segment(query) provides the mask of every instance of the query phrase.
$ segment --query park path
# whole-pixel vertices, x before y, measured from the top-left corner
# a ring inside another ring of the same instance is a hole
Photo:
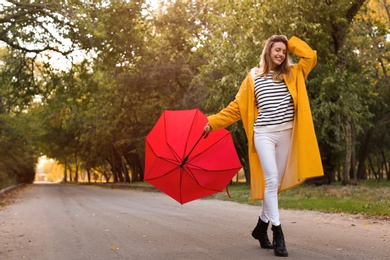
[[[259,207],[218,200],[204,199],[181,205],[163,193],[134,190],[107,189],[93,186],[73,185],[41,185],[34,184],[26,187],[16,195],[14,202],[0,209],[0,259],[67,260],[112,259],[197,259],[201,260],[210,259],[277,259],[271,250],[261,249],[257,241],[252,238],[250,234],[258,219]],[[373,220],[338,214],[327,214],[309,211],[281,210],[281,219],[290,259],[390,259],[390,227],[388,221]]]

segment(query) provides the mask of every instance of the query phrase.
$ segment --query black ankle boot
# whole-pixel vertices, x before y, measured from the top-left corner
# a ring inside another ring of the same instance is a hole
[[[264,222],[259,218],[257,225],[253,231],[252,230],[252,235],[255,239],[259,240],[261,248],[272,249],[273,247],[273,246],[269,240],[268,238],[267,231],[269,223],[266,223]]]
[[[285,243],[284,236],[282,230],[281,225],[277,226],[273,226],[272,224],[273,238],[273,242],[274,252],[275,256],[287,257],[288,255],[288,254]]]

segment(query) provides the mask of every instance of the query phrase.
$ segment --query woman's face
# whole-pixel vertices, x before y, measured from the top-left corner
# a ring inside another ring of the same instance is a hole
[[[282,64],[286,57],[286,51],[287,53],[286,46],[283,42],[275,42],[271,48],[270,54],[271,62],[272,62],[271,67],[274,68]]]

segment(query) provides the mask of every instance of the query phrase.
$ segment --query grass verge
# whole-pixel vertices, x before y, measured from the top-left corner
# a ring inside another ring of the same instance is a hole
[[[343,187],[339,182],[332,185],[315,186],[304,184],[298,186],[283,192],[279,196],[279,207],[285,209],[308,210],[312,210],[331,213],[339,213],[360,214],[372,217],[390,218],[390,181],[365,181],[356,186],[349,185]],[[261,205],[261,201],[252,202],[250,199],[250,187],[244,184],[233,184],[228,187],[231,197],[230,199],[225,191],[211,196],[211,198],[233,201],[254,205]]]

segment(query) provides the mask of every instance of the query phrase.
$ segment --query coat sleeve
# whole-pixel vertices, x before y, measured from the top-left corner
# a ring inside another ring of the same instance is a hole
[[[241,118],[239,106],[236,98],[234,101],[230,102],[228,106],[220,111],[220,112],[214,115],[209,116],[208,119],[209,123],[213,130],[217,130],[223,128],[224,128],[236,122]]]
[[[288,51],[300,58],[298,65],[302,71],[303,73],[304,78],[306,79],[311,70],[315,67],[317,60],[317,55],[316,51],[312,50],[308,44],[300,39],[294,36],[293,35],[288,42]]]

